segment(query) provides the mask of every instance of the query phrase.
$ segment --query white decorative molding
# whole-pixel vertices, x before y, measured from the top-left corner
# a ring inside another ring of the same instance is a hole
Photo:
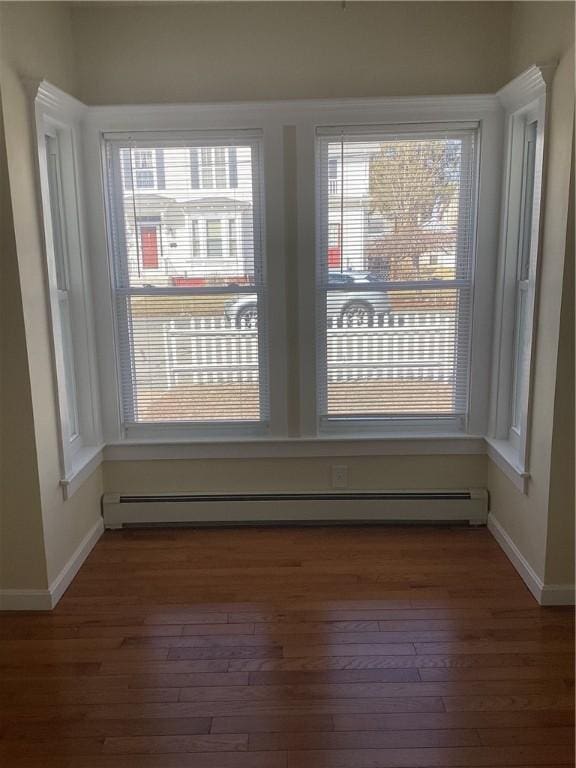
[[[85,104],[45,80],[39,81],[27,81],[28,89],[37,104],[43,111],[55,117],[78,120],[85,114],[88,108]]]
[[[376,111],[385,118],[389,115],[395,118],[402,115],[409,116],[417,114],[420,118],[449,112],[451,117],[464,116],[476,113],[496,112],[501,108],[497,94],[474,94],[464,95],[348,98],[332,99],[308,99],[257,101],[183,103],[88,106],[87,120],[101,127],[104,125],[112,129],[128,119],[131,124],[144,120],[151,129],[150,123],[171,121],[175,118],[184,121],[187,117],[203,115],[226,115],[232,113],[236,115],[276,115],[283,119],[289,117],[293,120],[296,115],[324,114],[357,111]]]
[[[68,561],[60,572],[50,585],[49,591],[51,596],[52,608],[55,607],[71,583],[86,559],[102,535],[104,530],[103,520],[100,516],[98,519],[82,540]]]
[[[540,605],[547,606],[563,606],[575,604],[575,586],[570,584],[548,585],[544,583],[518,548],[512,539],[495,517],[493,513],[489,513],[487,527],[521,577],[528,588]]]
[[[0,590],[0,610],[11,611],[49,611],[55,607],[71,583],[104,531],[103,519],[100,517],[84,537],[64,567],[52,582],[48,589],[42,590],[22,589],[10,589]]]
[[[125,441],[107,444],[104,450],[104,461],[116,461],[186,459],[251,458],[268,458],[273,457],[296,458],[346,456],[482,454],[486,452],[484,439],[480,437],[462,436],[433,436],[429,437],[401,437],[348,439],[344,438],[301,438],[278,440],[271,439],[172,441]]]
[[[496,95],[503,107],[509,111],[514,111],[535,100],[546,93],[546,86],[550,83],[557,64],[555,62],[550,64],[532,66],[501,88]]]
[[[72,471],[63,479],[60,482],[62,489],[64,500],[68,500],[93,473],[103,460],[103,453],[104,445],[93,447],[88,447],[81,450],[78,455],[74,457],[74,465]]]
[[[530,475],[520,464],[518,455],[509,441],[486,438],[486,450],[489,457],[523,495],[527,494]]]

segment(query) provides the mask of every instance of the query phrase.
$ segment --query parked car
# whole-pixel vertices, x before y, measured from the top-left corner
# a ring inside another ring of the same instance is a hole
[[[340,327],[361,327],[383,323],[392,324],[390,299],[388,293],[381,291],[358,291],[335,290],[328,296],[328,317]],[[257,325],[257,298],[255,294],[241,294],[226,302],[224,310],[228,324],[239,329],[255,329]],[[383,280],[369,272],[341,271],[329,271],[329,285],[334,286],[366,284]]]

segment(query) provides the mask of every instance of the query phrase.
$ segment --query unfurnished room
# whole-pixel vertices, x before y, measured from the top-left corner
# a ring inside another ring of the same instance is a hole
[[[554,768],[574,765],[574,324],[574,2],[182,0],[23,2],[0,1],[0,765],[11,768]]]

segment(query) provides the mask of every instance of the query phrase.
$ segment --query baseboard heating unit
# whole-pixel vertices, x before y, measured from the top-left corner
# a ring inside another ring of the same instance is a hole
[[[105,527],[110,529],[132,526],[184,524],[213,525],[327,523],[428,522],[467,522],[474,525],[487,524],[488,497],[485,489],[443,491],[344,492],[194,494],[180,495],[140,495],[105,494],[103,498],[103,514]]]

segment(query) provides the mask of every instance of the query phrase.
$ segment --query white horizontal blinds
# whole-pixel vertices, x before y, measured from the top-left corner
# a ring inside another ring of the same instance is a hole
[[[261,309],[264,289],[262,270],[262,228],[260,140],[256,134],[236,136],[208,135],[189,141],[131,139],[107,141],[111,203],[119,359],[124,425],[197,421],[201,424],[232,422],[264,422],[267,418],[267,390]]]
[[[534,197],[534,183],[537,131],[537,122],[533,121],[524,126],[524,132],[522,153],[521,182],[516,283],[516,299],[514,333],[514,348],[513,379],[510,439],[516,442],[521,431],[522,409],[528,373],[529,351],[527,347],[528,322],[527,311],[528,293],[530,286],[530,255]]]
[[[388,133],[331,130],[318,133],[319,216],[318,315],[318,352],[319,407],[321,420],[396,417],[463,417],[467,412],[472,265],[474,233],[475,131],[467,130]]]
[[[78,405],[78,392],[76,376],[71,311],[72,298],[70,288],[68,241],[66,235],[63,185],[61,169],[62,161],[58,136],[46,134],[45,139],[52,239],[54,257],[63,361],[66,397],[65,398],[66,416],[63,420],[65,437],[69,444],[80,442]]]

